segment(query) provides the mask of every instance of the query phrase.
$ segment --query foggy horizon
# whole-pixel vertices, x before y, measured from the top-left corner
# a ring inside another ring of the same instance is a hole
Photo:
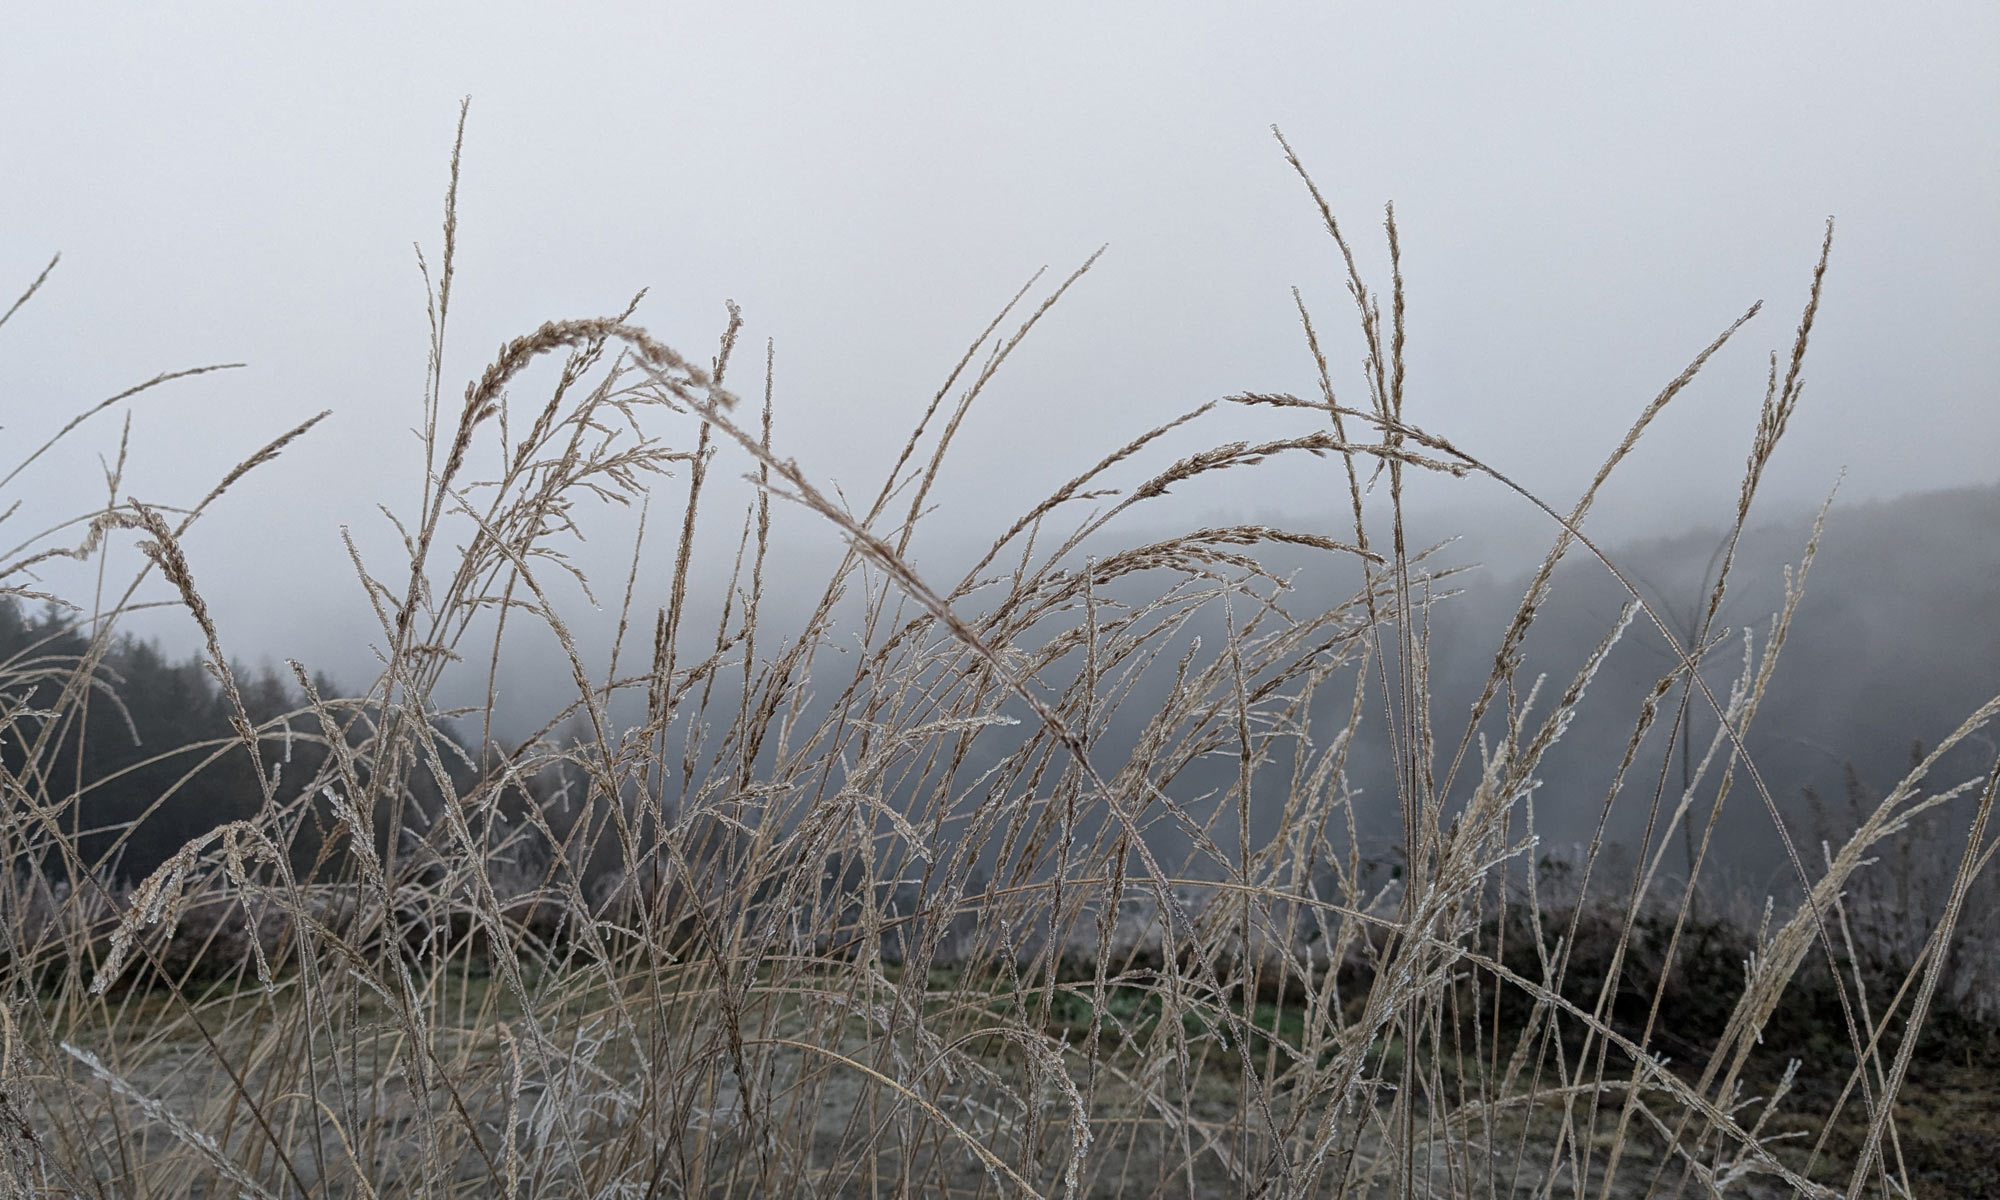
[[[1729,515],[1772,352],[1788,354],[1828,215],[1837,226],[1803,402],[1752,523],[1810,510],[1841,481],[1841,504],[2000,482],[1992,314],[2000,309],[2000,77],[1986,64],[2000,16],[1970,4],[1891,14],[1849,5],[1751,14],[1720,6],[1671,15],[1296,12],[1268,7],[1230,21],[1190,7],[1045,12],[1008,21],[910,8],[861,16],[742,7],[687,13],[606,5],[557,28],[522,10],[307,16],[243,7],[125,14],[106,24],[63,9],[24,15],[0,60],[8,244],[0,275],[9,302],[60,252],[49,283],[0,330],[9,393],[0,442],[28,450],[89,405],[162,372],[237,360],[247,367],[175,382],[133,400],[127,493],[152,503],[191,504],[245,455],[323,408],[329,419],[232,489],[187,541],[227,652],[253,662],[291,658],[359,683],[374,623],[339,538],[344,525],[378,573],[395,574],[396,537],[375,503],[406,516],[419,492],[426,297],[411,243],[438,270],[443,199],[460,99],[469,96],[444,388],[448,404],[503,343],[551,319],[614,314],[649,288],[633,320],[695,362],[709,361],[734,299],[746,321],[729,382],[753,406],[772,343],[777,452],[865,504],[915,419],[973,338],[1039,267],[1030,307],[1103,244],[1107,252],[1024,341],[969,416],[937,491],[932,539],[978,545],[1041,495],[1143,429],[1235,392],[1317,392],[1291,289],[1310,307],[1343,402],[1365,395],[1340,258],[1269,129],[1278,125],[1324,192],[1378,295],[1390,287],[1382,205],[1395,203],[1409,303],[1410,416],[1565,508],[1643,405],[1754,300],[1766,306],[1671,407],[1603,499],[1590,527],[1615,543],[1720,525]],[[1344,500],[1311,459],[1197,483],[1159,512],[1341,526]],[[117,454],[121,412],[112,410],[29,471],[17,529],[37,530],[103,503],[99,458]],[[634,514],[589,514],[584,552],[606,623],[615,620]],[[1487,484],[1424,481],[1419,511],[1490,514],[1547,542],[1546,520]],[[685,474],[659,482],[636,611],[659,589]],[[1162,455],[1295,427],[1224,404]],[[184,613],[144,613],[126,625],[182,654],[198,644]],[[718,511],[741,510],[748,459],[725,448],[711,472]],[[780,514],[797,545],[838,546],[835,532],[796,510]],[[699,546],[701,569],[726,568],[730,546]],[[691,444],[693,421],[653,430]]]

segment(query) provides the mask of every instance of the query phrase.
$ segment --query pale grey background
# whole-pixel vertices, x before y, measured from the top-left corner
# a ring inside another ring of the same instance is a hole
[[[1411,299],[1411,416],[1566,502],[1641,404],[1754,298],[1770,305],[1654,435],[1606,506],[1614,531],[1661,532],[1720,517],[1731,502],[1771,349],[1789,346],[1826,215],[1840,224],[1804,405],[1771,482],[1780,508],[1816,502],[1845,467],[1849,497],[1997,480],[2000,306],[2000,9],[1988,3],[1597,6],[1154,4],[1109,5],[17,5],[0,44],[0,282],[10,302],[54,251],[65,256],[49,287],[0,334],[0,444],[9,463],[81,407],[162,370],[234,359],[249,369],[178,384],[136,406],[130,492],[186,502],[265,438],[325,406],[336,415],[203,525],[190,547],[232,652],[365,672],[366,612],[337,537],[346,522],[386,572],[391,541],[373,503],[412,507],[426,333],[412,241],[434,254],[458,98],[470,94],[449,395],[503,342],[547,318],[607,314],[649,286],[639,320],[695,358],[710,355],[728,297],[745,306],[748,390],[766,337],[776,340],[780,448],[819,475],[871,493],[889,453],[971,336],[1038,265],[1060,277],[1103,242],[1110,252],[1013,362],[971,423],[938,519],[975,533],[1142,426],[1227,392],[1312,388],[1289,288],[1301,285],[1332,340],[1344,398],[1361,400],[1353,322],[1331,247],[1267,128],[1284,127],[1384,285],[1380,205],[1396,201]],[[116,446],[114,419],[33,476],[11,537],[97,502],[95,456]],[[1209,485],[1182,501],[1190,514],[1324,514],[1326,476],[1298,470]],[[143,626],[191,650],[185,620]],[[1220,420],[1176,447],[1239,436]]]

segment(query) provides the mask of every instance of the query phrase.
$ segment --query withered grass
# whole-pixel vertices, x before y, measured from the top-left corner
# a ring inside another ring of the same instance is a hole
[[[183,544],[189,526],[243,473],[273,461],[311,420],[252,455],[179,520],[121,493],[122,439],[103,507],[0,554],[0,594],[44,599],[33,569],[58,557],[97,561],[117,533],[138,534],[144,569],[78,617],[94,649],[75,661],[25,654],[0,664],[0,735],[20,751],[4,775],[0,1155],[8,1194],[113,1196],[1900,1195],[1910,1187],[1895,1102],[1948,973],[1969,897],[1989,896],[1996,775],[1937,784],[1932,764],[2000,716],[1990,701],[1833,844],[1784,847],[1801,904],[1762,918],[1698,1063],[1663,1055],[1704,921],[1696,905],[1725,801],[1780,810],[1743,746],[1804,593],[1818,527],[1768,629],[1718,637],[1734,545],[1802,393],[1802,369],[1831,249],[1830,223],[1790,353],[1772,356],[1729,545],[1695,636],[1685,646],[1639,591],[1580,671],[1541,692],[1524,647],[1564,557],[1584,553],[1627,582],[1584,526],[1595,499],[1653,422],[1759,310],[1737,317],[1645,406],[1574,505],[1555,507],[1405,414],[1405,294],[1391,209],[1387,313],[1329,205],[1285,145],[1340,255],[1366,355],[1355,401],[1343,400],[1303,297],[1297,303],[1318,392],[1227,396],[1131,439],[1027,509],[954,581],[924,575],[911,549],[969,410],[1014,349],[1091,263],[1032,301],[1037,276],[973,342],[925,409],[879,489],[858,509],[784,455],[768,347],[760,405],[738,397],[739,313],[703,363],[619,316],[554,322],[508,343],[452,404],[443,373],[457,232],[457,149],[432,304],[422,494],[387,565],[347,547],[379,626],[382,673],[362,695],[330,696],[296,663],[297,710],[253,720]],[[106,647],[155,575],[196,622],[237,736],[194,750],[195,770],[244,751],[263,783],[260,810],[212,830],[135,884],[82,853],[73,784],[49,766],[68,729],[119,720]],[[1406,539],[1402,507],[1411,473],[1487,476],[1548,515],[1552,540],[1468,715],[1433,710],[1430,623],[1451,620],[1449,575]],[[1534,829],[1535,775],[1633,623],[1663,637],[1678,659],[1634,712],[1623,762],[1595,804],[1597,834],[1554,882]],[[1117,519],[1185,483],[1307,455],[1331,470],[1339,535],[1243,523],[1123,546]],[[1973,807],[1969,836],[1893,991],[1863,971],[1868,871],[1916,822],[1948,805]],[[609,655],[590,661],[557,598],[591,583],[563,547],[599,502],[641,510]],[[1850,1067],[1835,1099],[1802,1096],[1762,1035],[1812,971],[1830,987]],[[536,736],[503,746],[492,724],[511,626],[551,632],[568,662],[568,701]],[[845,546],[797,628],[773,625],[773,587],[800,587],[772,546],[772,500],[804,507]],[[1368,850],[1348,756],[1366,738],[1392,755],[1400,858]],[[1689,789],[1634,769],[1700,712],[1719,717]],[[1274,549],[1344,564],[1353,594],[1320,595],[1272,566]],[[638,613],[646,530],[665,524],[675,541],[663,604]],[[1226,417],[1246,433],[1156,467],[1158,443]],[[735,547],[714,608],[697,603],[696,544]],[[1639,852],[1611,865],[1605,834],[1615,805],[1646,811]],[[741,518],[709,519],[720,464],[756,485]],[[484,700],[443,736],[438,694],[470,677]],[[526,405],[509,389],[542,359],[561,363],[547,400]],[[94,405],[0,479],[19,489],[45,450],[131,393]],[[1275,407],[1325,428],[1246,431]],[[299,745],[322,747],[315,771],[286,771]]]

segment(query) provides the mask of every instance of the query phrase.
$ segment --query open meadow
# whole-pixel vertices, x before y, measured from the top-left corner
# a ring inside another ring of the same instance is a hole
[[[1405,401],[1406,298],[1395,215],[1357,236],[1280,138],[1309,220],[1331,239],[1349,308],[1297,313],[1317,392],[1225,395],[1120,445],[1081,448],[1038,505],[992,524],[989,549],[964,572],[926,573],[912,550],[968,409],[1085,272],[1030,283],[963,352],[874,491],[835,491],[794,464],[765,348],[738,344],[738,313],[699,354],[614,315],[551,321],[509,342],[462,388],[441,366],[454,309],[459,159],[455,150],[441,245],[429,256],[431,370],[417,422],[427,465],[393,562],[352,555],[379,626],[380,676],[337,691],[308,664],[250,680],[213,622],[186,531],[246,472],[280,472],[306,421],[178,509],[126,496],[118,473],[147,447],[107,438],[105,503],[47,532],[11,531],[0,567],[0,1049],[0,1192],[93,1197],[1185,1196],[1938,1196],[2000,1193],[2000,949],[1993,941],[1996,763],[1972,778],[1938,778],[1933,763],[1990,735],[2000,696],[1916,760],[1899,787],[1850,805],[1805,838],[1744,747],[1810,584],[1820,529],[1797,548],[1782,607],[1726,634],[1720,613],[1740,538],[1796,408],[1834,235],[1802,270],[1754,420],[1710,440],[1744,465],[1732,534],[1691,628],[1658,610],[1586,524],[1602,486],[1725,343],[1772,332],[1772,315],[1731,314],[1634,415],[1580,498],[1536,498]],[[1453,615],[1454,572],[1405,535],[1405,483],[1418,476],[1482,477],[1546,521],[1547,547],[1470,710],[1432,704],[1429,640]],[[1582,798],[1598,835],[1561,848],[1537,836],[1540,769],[1585,707],[1604,657],[1641,632],[1674,648],[1645,700],[1623,713],[1623,765]],[[212,729],[87,767],[85,747],[139,725],[124,615],[165,595],[201,630]],[[1125,540],[1153,500],[1212,475],[1312,459],[1327,519],[1311,530],[1242,523]],[[576,582],[568,538],[604,502],[647,511],[647,536],[675,547],[665,603],[645,611],[630,573],[587,581],[602,610],[562,603]],[[1525,648],[1562,561],[1614,577],[1629,599],[1580,670],[1546,677]],[[523,627],[564,648],[567,696],[535,737],[494,736],[495,681]],[[1712,883],[1723,810],[1758,813],[1784,840],[1783,900]],[[808,580],[771,552],[775,505],[798,506],[841,541],[831,576]],[[100,563],[136,543],[140,568],[85,595],[47,595],[37,568]],[[50,446],[0,450],[0,527]],[[166,375],[81,413],[56,438],[97,435]],[[168,811],[202,787],[236,799],[162,843]],[[1394,794],[1358,794],[1349,762],[1365,746],[1389,762]],[[1344,371],[1321,348],[1330,322],[1354,322],[1366,362]],[[1300,586],[1272,555],[1322,559],[1350,591]],[[695,543],[734,547],[715,595],[698,595]],[[1168,459],[1159,443],[1190,430],[1224,429],[1206,450]],[[747,509],[716,503],[716,471],[753,477]],[[153,789],[141,812],[100,801],[124,778]],[[609,655],[586,652],[581,621],[616,622]],[[1647,764],[1692,728],[1685,773]],[[1614,811],[1644,833],[1613,848]],[[807,617],[771,618],[780,589]]]

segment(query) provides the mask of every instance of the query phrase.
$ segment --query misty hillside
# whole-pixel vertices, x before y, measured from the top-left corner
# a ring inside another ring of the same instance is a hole
[[[1933,745],[2000,685],[2000,486],[1923,494],[1832,509],[1780,664],[1748,739],[1763,778],[1803,847],[1818,840],[1804,789],[1844,812],[1850,787],[1879,796],[1908,772],[1913,747]],[[171,665],[151,643],[128,640],[108,656],[100,675],[123,703],[80,735],[87,747],[78,766],[75,729],[65,735],[65,761],[81,782],[83,828],[103,830],[84,844],[115,853],[120,874],[143,875],[192,835],[257,807],[257,781],[237,767],[180,778],[201,755],[152,758],[159,749],[206,741],[229,759],[225,706],[196,660]],[[1535,805],[1545,843],[1585,838],[1595,823],[1641,702],[1672,663],[1662,640],[1641,614],[1609,658],[1565,739],[1546,761]],[[1518,554],[1500,552],[1501,561],[1450,577],[1460,591],[1437,602],[1431,621],[1435,725],[1448,757],[1530,575]],[[1707,682],[1724,699],[1742,666],[1742,630],[1753,631],[1760,653],[1784,594],[1785,567],[1802,559],[1812,524],[1809,515],[1753,526],[1741,546],[1715,630],[1731,632],[1708,656]],[[1624,590],[1579,548],[1565,560],[1526,648],[1528,672],[1546,674],[1543,708],[1617,619]],[[1683,637],[1705,603],[1720,534],[1694,531],[1607,550]],[[1717,863],[1746,882],[1774,879],[1782,863],[1764,806],[1741,780],[1718,825]],[[1613,808],[1609,836],[1629,847],[1639,842],[1668,743],[1669,711],[1649,735]],[[11,606],[0,611],[0,661],[80,654],[83,640],[60,630],[53,613],[32,617]],[[1380,713],[1365,715],[1350,769],[1362,797],[1394,795],[1378,736]],[[267,671],[255,677],[251,708],[261,719],[298,703],[282,679]],[[1696,767],[1715,726],[1699,698],[1691,709],[1689,764]],[[1466,562],[1503,541],[1474,532],[1439,554],[1442,562]],[[1943,787],[1976,769],[1977,741],[1943,762],[1935,784]],[[1218,760],[1190,768],[1189,793],[1223,782],[1236,768]],[[519,696],[526,709],[552,711],[566,702],[559,673],[550,671],[547,697]],[[1676,741],[1666,775],[1668,803],[1679,792],[1681,753]],[[1298,565],[1301,592],[1329,568],[1273,561],[1281,571]],[[1439,514],[1417,532],[1451,527]],[[141,827],[124,838],[118,826],[142,817]],[[1155,706],[1135,695],[1132,713]],[[1395,816],[1382,805],[1385,830]]]
[[[1767,786],[1804,838],[1813,836],[1800,801],[1807,786],[1844,808],[1848,769],[1864,794],[1881,795],[1905,777],[1915,746],[1932,747],[2000,686],[2000,486],[1925,493],[1831,509],[1787,642],[1747,741]],[[1594,820],[1642,698],[1671,667],[1672,659],[1660,635],[1640,613],[1592,687],[1597,702],[1584,706],[1561,754],[1551,758],[1537,807],[1547,837],[1583,836]],[[1760,656],[1785,593],[1785,569],[1802,561],[1811,532],[1811,514],[1751,526],[1739,549],[1714,632],[1730,635],[1709,652],[1704,678],[1722,699],[1743,667],[1743,631],[1753,633]],[[1472,698],[1529,577],[1479,572],[1452,603],[1457,612],[1434,622],[1434,671],[1441,690],[1432,715],[1444,733],[1458,734],[1451,710]],[[1627,593],[1598,562],[1572,549],[1527,644],[1529,670],[1546,671],[1555,690],[1614,622]],[[1610,554],[1683,641],[1706,607],[1723,531],[1713,529],[1611,548]],[[1777,844],[1756,794],[1740,781],[1717,832],[1737,868],[1775,867]],[[1650,796],[1667,733],[1665,714],[1629,778],[1625,791]],[[1941,762],[1932,786],[1947,786],[1981,769],[1974,759],[1992,748],[1967,746]],[[1644,825],[1637,795],[1626,795],[1614,809],[1613,836],[1634,838]],[[1699,699],[1691,721],[1696,764],[1716,724]],[[1676,748],[1668,795],[1677,790],[1681,766]]]

